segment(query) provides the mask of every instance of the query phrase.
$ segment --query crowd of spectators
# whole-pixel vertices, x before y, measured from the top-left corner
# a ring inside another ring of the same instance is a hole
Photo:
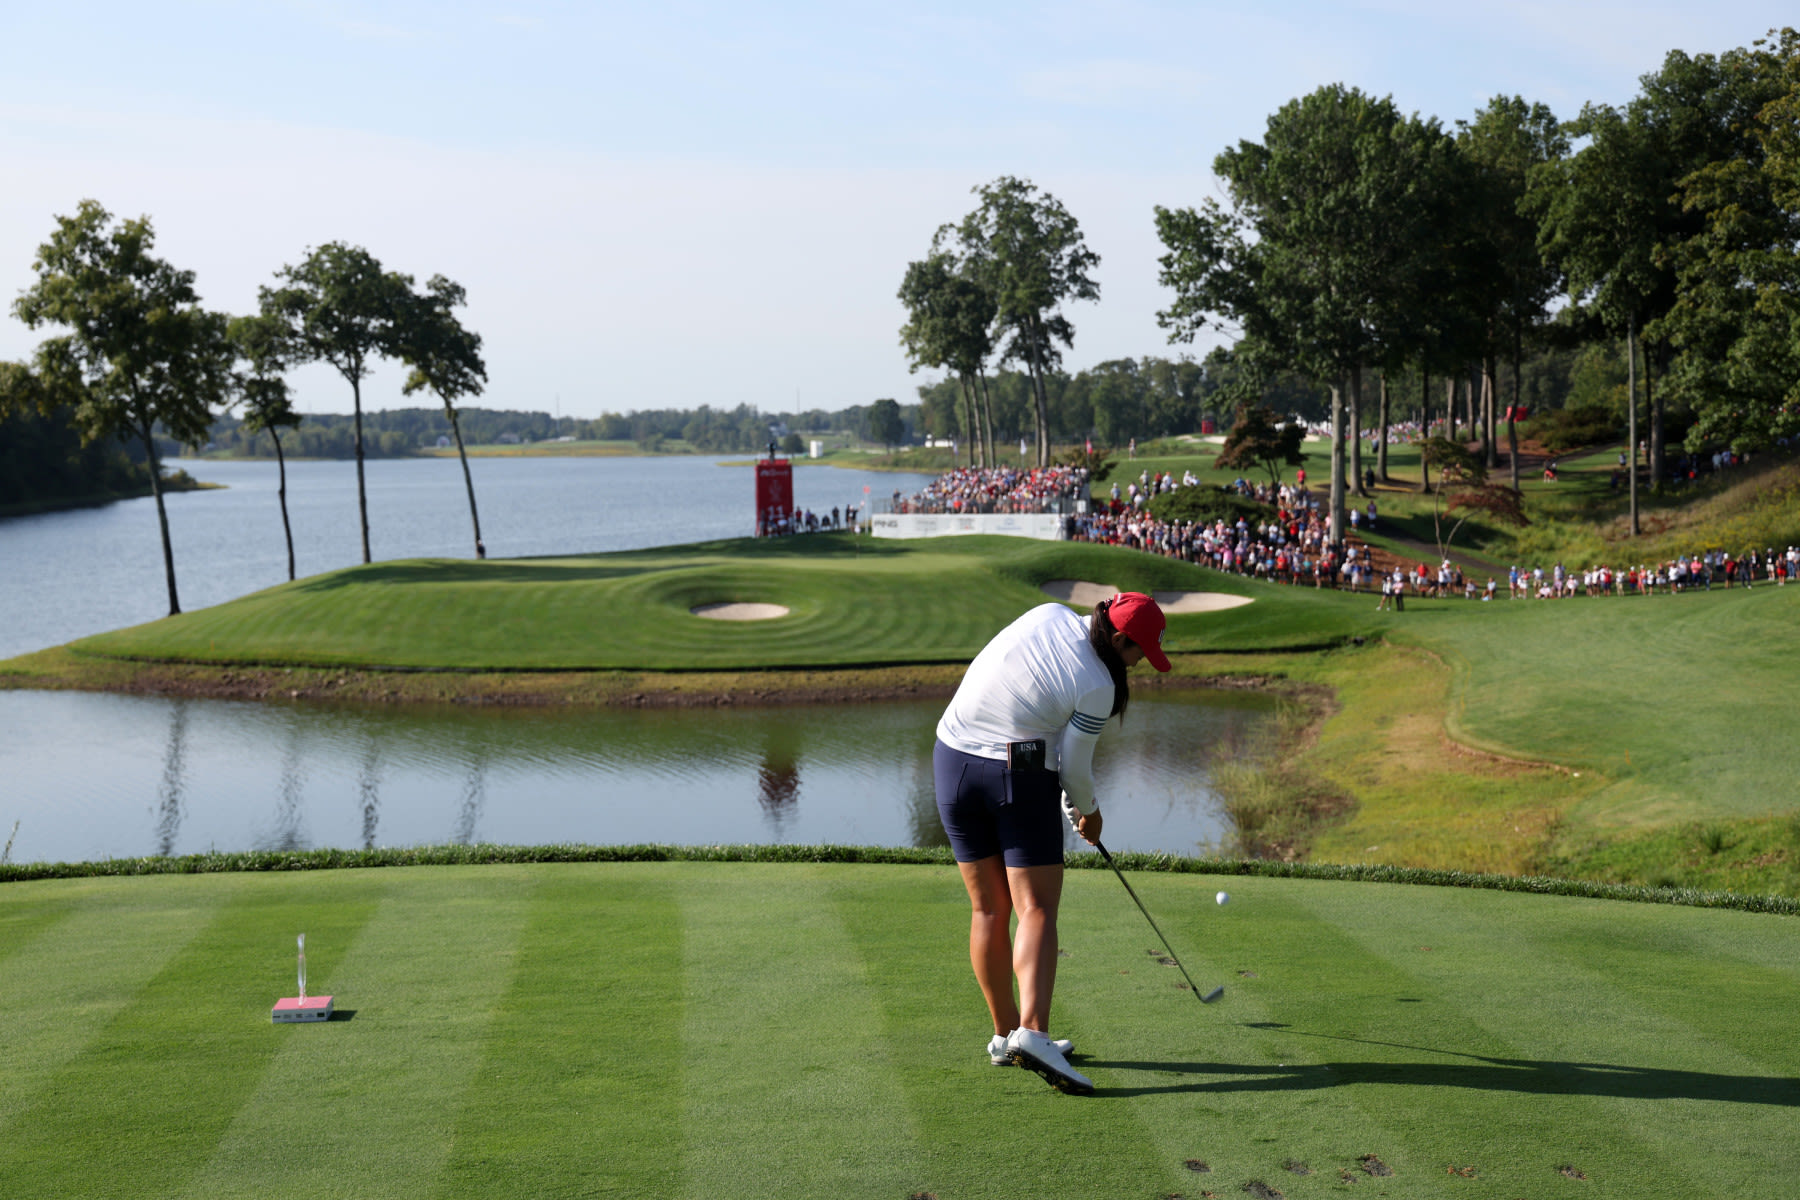
[[[1752,587],[1759,581],[1780,586],[1800,574],[1800,547],[1790,546],[1780,552],[1771,547],[1735,556],[1720,550],[1679,556],[1674,560],[1620,569],[1602,564],[1580,571],[1567,570],[1559,561],[1549,569],[1509,567],[1509,597],[1518,598],[1557,599],[1584,596],[1675,594],[1688,591]]]
[[[835,506],[827,513],[816,513],[809,509],[796,508],[790,512],[784,512],[778,508],[770,508],[759,522],[758,535],[773,537],[850,528],[855,530],[857,506],[846,505],[841,511]]]
[[[1062,535],[1069,540],[1116,545],[1202,565],[1218,571],[1292,585],[1382,592],[1382,606],[1402,607],[1404,595],[1489,601],[1498,597],[1498,579],[1477,580],[1448,558],[1434,568],[1423,562],[1376,568],[1369,548],[1353,539],[1342,547],[1330,544],[1328,502],[1305,487],[1304,479],[1274,485],[1237,479],[1224,490],[1268,506],[1267,515],[1194,521],[1161,519],[1147,508],[1151,496],[1200,483],[1189,471],[1181,477],[1144,471],[1136,482],[1112,483],[1110,499],[1094,499],[1086,513],[1067,512]],[[1509,569],[1508,596],[1522,598],[1652,594],[1785,582],[1800,577],[1800,546],[1783,552],[1769,548],[1737,555],[1716,551],[1680,556],[1672,561],[1623,569],[1600,565],[1575,573],[1556,563],[1549,568]],[[1086,485],[1086,471],[1061,467],[1043,471],[972,468],[951,472],[911,498],[895,497],[896,512],[1037,512],[1043,507],[1003,507],[1077,496]],[[1347,534],[1374,528],[1378,516],[1373,500],[1364,511],[1351,507],[1346,516]],[[1717,469],[1734,465],[1723,459]]]
[[[1058,512],[1087,494],[1089,472],[1083,467],[1053,466],[1046,468],[962,468],[946,473],[909,498],[894,493],[892,511],[896,513],[950,514],[1014,514]]]

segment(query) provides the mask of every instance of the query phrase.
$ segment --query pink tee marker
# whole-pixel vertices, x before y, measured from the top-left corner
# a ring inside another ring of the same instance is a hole
[[[304,944],[304,932],[298,936],[298,996],[278,999],[271,1012],[271,1018],[273,1023],[294,1023],[326,1021],[332,1015],[334,996],[310,997],[306,996],[306,974]]]

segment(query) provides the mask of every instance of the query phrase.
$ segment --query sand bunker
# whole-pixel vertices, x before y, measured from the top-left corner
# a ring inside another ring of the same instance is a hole
[[[1163,591],[1153,593],[1153,597],[1165,613],[1198,613],[1220,611],[1251,603],[1251,598],[1225,593]],[[1040,590],[1058,601],[1089,608],[1119,592],[1116,587],[1086,581],[1068,580],[1052,580],[1042,584]]]
[[[1118,593],[1117,587],[1089,582],[1063,579],[1047,581],[1041,585],[1040,590],[1055,599],[1068,604],[1090,607]]]
[[[764,603],[745,603],[730,602],[696,606],[690,609],[692,615],[708,619],[738,621],[751,621],[772,619],[788,615],[790,610],[786,606]]]
[[[1153,597],[1165,613],[1200,613],[1227,610],[1252,603],[1252,598],[1226,593],[1167,591],[1153,592]]]

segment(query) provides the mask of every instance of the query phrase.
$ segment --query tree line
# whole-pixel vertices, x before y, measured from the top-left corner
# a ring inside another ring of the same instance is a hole
[[[558,440],[631,442],[645,451],[660,450],[675,442],[702,453],[750,453],[765,449],[774,428],[788,430],[777,439],[801,438],[784,449],[803,450],[804,434],[840,434],[872,442],[883,442],[871,405],[854,405],[834,411],[815,409],[797,413],[768,413],[744,403],[728,408],[702,404],[696,409],[634,410],[591,418],[553,416],[547,412],[456,406],[457,417],[465,443],[477,445]],[[363,417],[365,454],[369,457],[402,457],[438,447],[439,439],[452,437],[451,419],[443,408],[399,408],[367,413]],[[283,433],[283,447],[289,455],[313,458],[350,458],[354,452],[354,421],[348,414],[305,414],[304,422]],[[159,433],[159,445],[165,455],[199,447],[234,456],[268,458],[276,453],[271,435],[240,416],[230,412],[218,415],[200,446],[189,447]],[[921,426],[916,405],[902,407],[903,438]]]
[[[1498,468],[1503,426],[1512,491],[1518,491],[1518,419],[1526,404],[1527,363],[1562,367],[1564,397],[1600,373],[1585,351],[1600,346],[1623,362],[1625,422],[1634,460],[1641,440],[1651,480],[1662,479],[1672,423],[1693,451],[1710,444],[1751,452],[1800,433],[1800,33],[1788,28],[1720,55],[1671,52],[1625,105],[1588,104],[1570,121],[1520,96],[1499,96],[1451,127],[1340,83],[1320,88],[1271,114],[1262,138],[1224,149],[1213,162],[1227,195],[1192,207],[1155,207],[1161,281],[1174,298],[1157,316],[1172,343],[1223,332],[1231,344],[1196,366],[1149,359],[1102,364],[1058,388],[1054,369],[1075,335],[1065,307],[1099,298],[1095,254],[1060,201],[1011,176],[977,188],[978,207],[934,233],[927,256],[907,265],[898,294],[908,314],[899,336],[913,369],[944,369],[947,381],[921,389],[927,419],[963,433],[973,462],[991,461],[995,427],[1020,419],[1020,383],[997,387],[1008,365],[1022,373],[1041,463],[1054,432],[1112,440],[1192,426],[1196,413],[1264,402],[1323,392],[1332,430],[1334,536],[1346,489],[1362,490],[1361,432],[1388,426],[1402,408],[1426,425],[1443,416],[1466,428],[1484,468]],[[1634,533],[1638,470],[1629,472]]]
[[[66,408],[46,413],[23,409],[0,413],[0,511],[40,504],[79,503],[140,494],[151,486],[143,448],[112,440],[83,443]],[[0,362],[0,392],[9,392],[18,386],[17,373],[24,369],[17,364]]]
[[[351,387],[363,559],[370,562],[360,384],[379,359],[396,360],[408,368],[405,392],[429,391],[441,401],[460,448],[456,401],[481,392],[485,379],[480,336],[464,328],[454,312],[467,302],[462,288],[439,274],[417,290],[411,276],[387,270],[366,249],[333,242],[311,250],[298,264],[280,267],[271,286],[260,287],[258,312],[233,318],[201,304],[193,275],[154,254],[155,233],[147,217],[117,221],[96,201],[84,200],[73,216],[62,216],[32,263],[36,281],[15,300],[13,311],[27,327],[61,329],[39,345],[30,364],[4,364],[0,372],[0,417],[34,412],[43,427],[73,428],[82,447],[127,442],[140,448],[157,511],[170,615],[181,612],[162,483],[160,435],[183,445],[203,445],[220,410],[238,407],[245,430],[270,436],[281,469],[278,492],[292,580],[294,565],[281,434],[299,424],[284,375],[297,365],[328,362]],[[468,491],[477,555],[483,553],[473,485]]]

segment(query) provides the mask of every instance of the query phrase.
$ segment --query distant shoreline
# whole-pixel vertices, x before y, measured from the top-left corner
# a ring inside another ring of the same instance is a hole
[[[29,516],[102,506],[124,500],[147,498],[154,494],[151,485],[146,481],[141,487],[113,492],[92,493],[81,496],[25,501],[0,506],[0,519]],[[162,490],[167,493],[222,489],[225,485],[196,480],[179,470],[175,475],[162,480]]]

